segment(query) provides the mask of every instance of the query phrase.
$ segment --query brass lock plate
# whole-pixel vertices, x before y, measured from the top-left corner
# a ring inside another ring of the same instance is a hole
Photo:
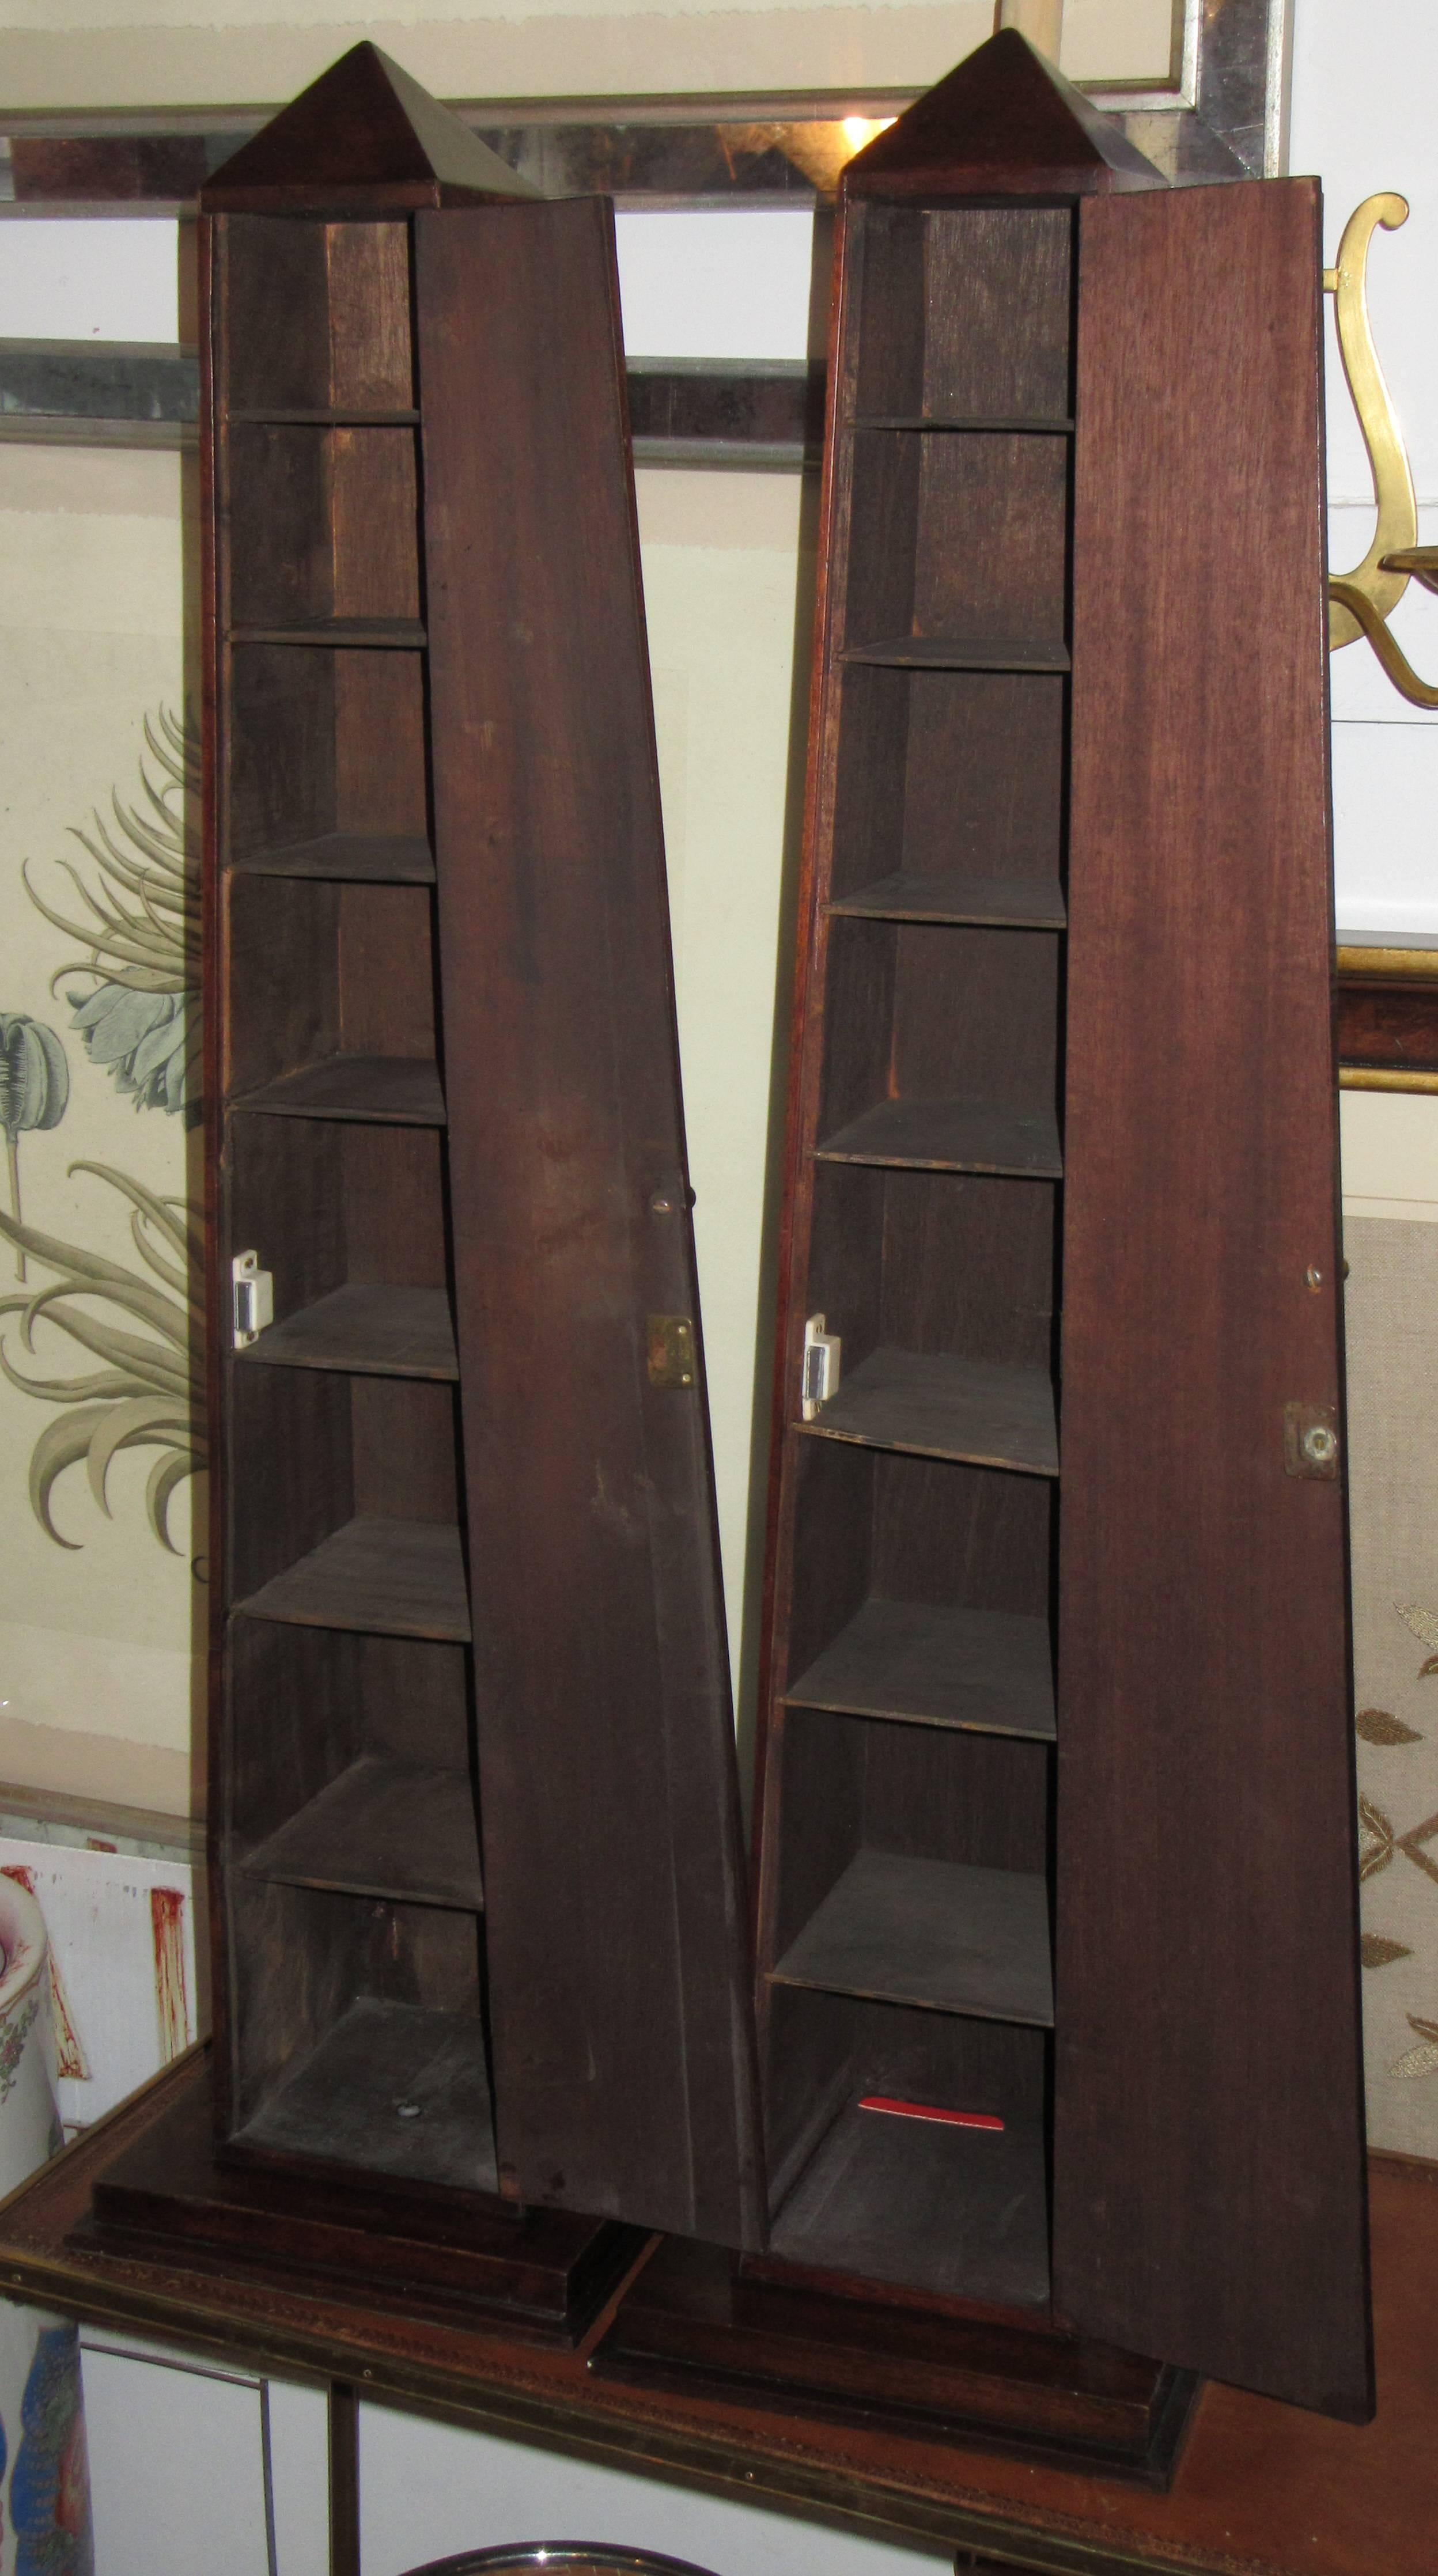
[[[660,1389],[680,1389],[693,1386],[696,1381],[695,1343],[692,1319],[683,1315],[650,1315],[647,1321],[647,1368],[651,1384]]]
[[[1284,1406],[1285,1471],[1289,1476],[1332,1481],[1338,1476],[1339,1434],[1334,1408],[1294,1401]]]

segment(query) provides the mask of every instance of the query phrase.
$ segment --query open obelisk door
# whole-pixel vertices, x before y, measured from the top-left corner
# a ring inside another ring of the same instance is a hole
[[[661,823],[624,391],[611,206],[583,198],[416,216],[416,285],[441,971],[497,2143],[501,2188],[512,2197],[752,2246],[763,2208],[732,1725],[676,1039]]]
[[[1294,179],[1089,200],[1080,207],[1063,1327],[1054,2264],[1056,2305],[1088,2333],[1342,2416],[1371,2413],[1343,1478],[1329,859],[1318,184]]]

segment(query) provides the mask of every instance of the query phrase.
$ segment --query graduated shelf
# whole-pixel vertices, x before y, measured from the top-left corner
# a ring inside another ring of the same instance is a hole
[[[239,1364],[288,1366],[355,1373],[456,1381],[458,1370],[453,1321],[446,1290],[356,1283],[343,1285],[264,1330],[257,1341],[238,1354]]]
[[[1062,1178],[1063,1165],[1056,1118],[1050,1109],[1023,1110],[1000,1103],[962,1099],[893,1099],[880,1102],[824,1139],[814,1149],[820,1161],[1005,1174],[1023,1177]]]
[[[974,415],[931,416],[911,413],[854,414],[850,426],[857,431],[872,430],[934,432],[1004,433],[1063,436],[1071,434],[1075,426],[1073,418],[1032,415],[993,417]]]
[[[926,670],[969,670],[1003,672],[1067,673],[1071,667],[1068,647],[1060,640],[969,637],[961,639],[907,636],[846,644],[839,658],[844,662]]]
[[[1063,930],[1066,926],[1066,906],[1058,879],[993,877],[957,870],[934,874],[899,871],[828,902],[824,909],[831,915],[855,918]]]
[[[436,874],[433,852],[425,836],[334,831],[295,842],[236,851],[227,862],[232,872],[292,878],[377,883],[434,883]]]
[[[1050,1633],[1046,1620],[1013,1614],[872,1598],[783,1695],[789,1706],[1050,1741],[1056,1736]]]
[[[1053,2006],[1047,1892],[1044,1876],[861,1849],[770,1973],[771,1982],[988,2019],[1052,2028]]]
[[[244,1869],[267,1880],[330,1891],[479,1911],[483,1904],[479,1849],[471,1786],[466,1774],[375,1755],[363,1755],[246,1858]]]
[[[1056,1477],[1059,1469],[1052,1385],[1045,1370],[1028,1366],[913,1353],[884,1346],[869,1356],[851,1373],[813,1419],[796,1426],[806,1434],[967,1463]]]
[[[411,2179],[494,2192],[498,2182],[482,2027],[477,2019],[362,1996],[238,2134],[238,2143]]]
[[[228,417],[231,424],[288,426],[365,427],[417,427],[421,421],[418,409],[363,407],[261,408],[247,407],[230,409]]]
[[[862,2110],[856,2099],[844,2110],[787,2196],[771,2226],[770,2255],[817,2269],[997,2306],[1047,2308],[1050,2293],[1046,2162],[1041,2125],[1033,2120],[1008,2120],[1002,2132],[974,2130]]]
[[[226,631],[230,644],[375,648],[382,649],[422,649],[427,643],[426,629],[420,620],[408,618],[342,617],[332,616],[235,624]]]
[[[469,1604],[459,1532],[455,1525],[376,1518],[352,1518],[288,1568],[234,1606],[238,1614],[290,1624],[463,1643],[471,1640]]]
[[[236,1096],[230,1105],[236,1112],[440,1128],[447,1120],[437,1066],[432,1059],[337,1052]]]

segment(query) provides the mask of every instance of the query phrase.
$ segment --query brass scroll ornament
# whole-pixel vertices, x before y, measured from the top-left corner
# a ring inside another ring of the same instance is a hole
[[[1428,709],[1438,708],[1438,688],[1419,679],[1386,623],[1412,579],[1438,593],[1438,547],[1418,546],[1417,509],[1410,465],[1398,420],[1373,340],[1366,293],[1367,256],[1374,230],[1395,230],[1408,219],[1408,201],[1394,193],[1381,193],[1365,199],[1350,217],[1340,241],[1337,265],[1322,276],[1325,290],[1334,294],[1336,327],[1344,371],[1369,458],[1377,510],[1375,533],[1365,557],[1350,573],[1329,580],[1329,650],[1337,650],[1365,634],[1386,674],[1406,700]]]

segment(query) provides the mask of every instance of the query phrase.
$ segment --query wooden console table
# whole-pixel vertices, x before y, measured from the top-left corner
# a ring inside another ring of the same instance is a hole
[[[1344,1087],[1438,1092],[1438,951],[1407,948],[1363,948],[1340,945],[1337,951],[1337,1020],[1341,1078]]]
[[[338,2285],[318,2295],[272,2264],[211,2268],[163,2259],[121,2259],[66,2242],[86,2216],[95,2179],[205,2077],[204,2051],[193,2052],[83,2137],[4,2204],[0,2217],[0,2289],[91,2321],[124,2324],[200,2349],[251,2354],[267,2369],[325,2378],[333,2385],[334,2576],[358,2576],[353,2474],[355,2397],[371,2397],[468,2419],[492,2432],[559,2445],[619,2467],[682,2478],[760,2505],[779,2505],[874,2539],[910,2538],[955,2551],[958,2569],[1049,2571],[1049,2576],[1122,2576],[1142,2569],[1180,2576],[1430,2576],[1438,2558],[1438,2168],[1375,2157],[1370,2185],[1379,2412],[1372,2426],[1358,2429],[1214,2384],[1204,2390],[1170,2494],[1159,2495],[925,2439],[901,2439],[694,2396],[662,2395],[592,2378],[583,2348],[571,2353],[385,2306]]]

